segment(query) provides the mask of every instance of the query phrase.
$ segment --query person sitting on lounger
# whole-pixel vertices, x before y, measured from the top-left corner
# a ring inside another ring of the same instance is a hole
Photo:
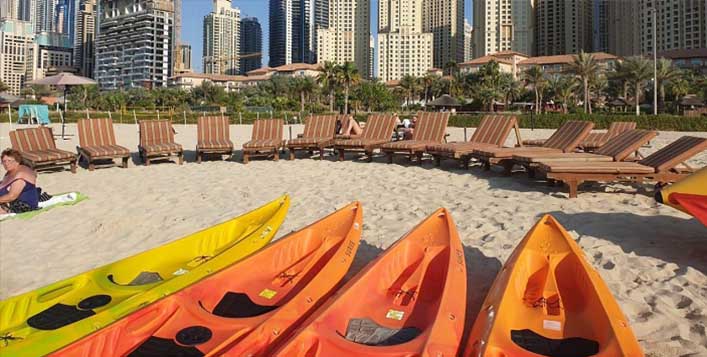
[[[7,172],[0,183],[0,214],[13,213],[21,213],[38,209],[39,195],[36,185],[37,174],[30,168],[21,164],[22,160],[22,156],[19,151],[12,149],[5,149],[0,155],[2,165]]]
[[[342,120],[345,122],[339,122],[336,127],[338,135],[349,136],[359,136],[363,131],[358,122],[354,120],[352,116],[348,115]]]
[[[403,136],[403,140],[412,140],[414,130],[416,122],[417,122],[417,116],[413,116],[412,120],[408,119],[403,120],[403,126],[402,130]]]

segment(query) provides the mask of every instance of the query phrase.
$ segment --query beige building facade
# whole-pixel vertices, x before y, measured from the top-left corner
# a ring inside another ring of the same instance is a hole
[[[591,52],[593,48],[592,34],[593,26],[593,0],[536,0],[535,11],[535,55],[544,56],[561,55],[571,53],[577,53],[581,51]]]
[[[203,32],[204,30],[203,47],[203,67],[204,73],[211,74],[222,74],[235,75],[239,73],[240,63],[240,9],[232,7],[231,0],[214,0],[213,5],[214,7],[213,12],[204,17]]]
[[[515,51],[532,55],[535,48],[534,42],[535,0],[473,0],[474,28],[474,57],[477,58],[503,51]]]
[[[380,0],[379,5],[378,61],[378,78],[385,82],[400,79],[406,75],[423,76],[433,65],[434,34],[422,32],[423,26],[423,0]]]
[[[370,0],[329,0],[329,27],[325,29],[319,29],[317,35],[317,58],[320,63],[329,61],[340,64],[347,62],[353,62],[363,78],[369,78],[373,75],[369,68],[372,54],[370,47]]]
[[[35,72],[37,67],[38,55],[38,46],[35,41],[35,36],[30,22],[8,19],[0,21],[0,48],[3,49],[0,53],[0,80],[10,88],[9,92],[15,95],[19,95],[21,90],[27,83],[35,78]]]
[[[423,3],[422,33],[433,33],[433,66],[437,68],[444,68],[447,63],[451,62],[460,63],[464,61],[464,0],[424,0]]]

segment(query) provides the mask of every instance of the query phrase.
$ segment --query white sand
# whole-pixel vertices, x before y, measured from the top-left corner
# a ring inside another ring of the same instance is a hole
[[[67,171],[40,174],[39,185],[50,193],[81,191],[91,198],[75,206],[54,209],[28,220],[11,220],[0,223],[0,298],[6,298],[159,245],[247,211],[286,192],[292,195],[292,207],[278,237],[309,223],[354,199],[362,201],[364,209],[364,239],[353,271],[358,269],[439,206],[450,208],[464,242],[469,276],[469,321],[472,321],[496,273],[529,228],[545,213],[551,213],[578,238],[587,258],[603,277],[629,319],[648,356],[707,355],[707,228],[683,213],[654,202],[650,186],[598,185],[585,186],[578,199],[568,200],[563,188],[552,188],[519,175],[504,177],[475,168],[465,172],[448,160],[440,170],[428,162],[423,167],[411,166],[401,157],[396,165],[387,165],[381,157],[373,163],[305,159],[277,162],[257,160],[246,166],[238,162],[209,161],[199,165],[193,163],[196,127],[176,125],[176,140],[184,145],[189,163],[182,166],[171,163],[103,169],[92,172],[82,169],[74,175]],[[115,125],[119,143],[136,151],[137,133],[135,125]],[[238,148],[251,135],[249,126],[233,126],[231,135]],[[649,153],[684,134],[663,132],[644,153]],[[8,124],[0,126],[0,147],[9,147]],[[523,131],[524,138],[547,137],[551,130]],[[74,151],[78,138],[57,142],[60,147]],[[690,162],[696,167],[707,166],[707,152]],[[462,139],[462,129],[450,129],[452,139]],[[72,124],[67,131],[75,135],[77,129]],[[293,136],[303,128],[293,126]],[[707,133],[691,133],[706,138]]]

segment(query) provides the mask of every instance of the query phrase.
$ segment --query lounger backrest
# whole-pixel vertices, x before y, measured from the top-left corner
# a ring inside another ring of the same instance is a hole
[[[80,147],[96,147],[116,145],[116,141],[114,131],[112,120],[107,118],[100,118],[96,119],[80,119],[77,124],[79,133],[79,141]]]
[[[608,138],[612,138],[622,133],[627,131],[636,129],[636,122],[612,122],[609,127],[607,133],[606,133]]]
[[[310,116],[307,120],[305,124],[304,132],[303,137],[308,138],[330,138],[335,135],[337,116],[335,115],[323,115],[321,116]]]
[[[284,121],[281,119],[261,119],[255,121],[254,124],[252,134],[252,140],[282,140],[283,135],[283,131]]]
[[[590,121],[566,121],[543,145],[543,147],[550,148],[559,149],[565,152],[570,152],[574,151],[582,140],[586,138],[594,127],[594,123]]]
[[[361,135],[361,139],[376,140],[385,140],[390,139],[394,129],[395,129],[395,117],[391,115],[378,114],[374,114],[369,117]]]
[[[230,140],[230,130],[228,118],[221,116],[210,116],[208,117],[199,117],[197,123],[198,142],[201,143],[211,142],[221,140]]]
[[[684,136],[638,162],[643,165],[653,167],[658,172],[667,171],[674,168],[681,163],[686,161],[695,155],[707,149],[707,139],[703,138],[688,136]]]
[[[647,143],[657,135],[657,131],[639,130],[628,130],[630,131],[625,131],[612,138],[593,153],[598,155],[611,156],[616,161],[621,161],[625,159],[630,155],[638,150],[642,146]]]
[[[447,128],[450,112],[419,112],[413,135],[413,140],[436,142],[442,142]]]
[[[51,149],[55,149],[56,145],[50,128],[42,126],[41,127],[22,129],[18,129],[9,133],[11,143],[13,148],[22,152],[27,152]]]
[[[502,146],[505,142],[513,127],[517,124],[517,120],[515,116],[489,115],[485,115],[482,119],[479,125],[471,137],[470,142],[479,143],[492,144],[498,146]]]
[[[170,120],[145,120],[143,121],[139,121],[140,137],[140,145],[143,146],[165,144],[170,144],[174,143],[174,132]]]

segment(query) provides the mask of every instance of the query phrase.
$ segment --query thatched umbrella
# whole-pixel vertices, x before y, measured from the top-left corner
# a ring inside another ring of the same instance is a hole
[[[683,97],[680,103],[681,106],[690,107],[701,107],[705,105],[703,101],[701,99],[694,95],[690,95]]]
[[[97,84],[97,82],[89,78],[84,77],[75,75],[71,73],[65,72],[60,72],[59,74],[32,81],[30,84],[41,85],[47,85],[62,86],[64,93],[64,109],[66,112],[66,103],[67,91],[69,86],[86,85]],[[62,140],[65,135],[65,122],[62,115]]]
[[[460,107],[461,105],[458,101],[449,95],[445,94],[427,104],[425,105],[427,106],[437,108],[445,108]]]

